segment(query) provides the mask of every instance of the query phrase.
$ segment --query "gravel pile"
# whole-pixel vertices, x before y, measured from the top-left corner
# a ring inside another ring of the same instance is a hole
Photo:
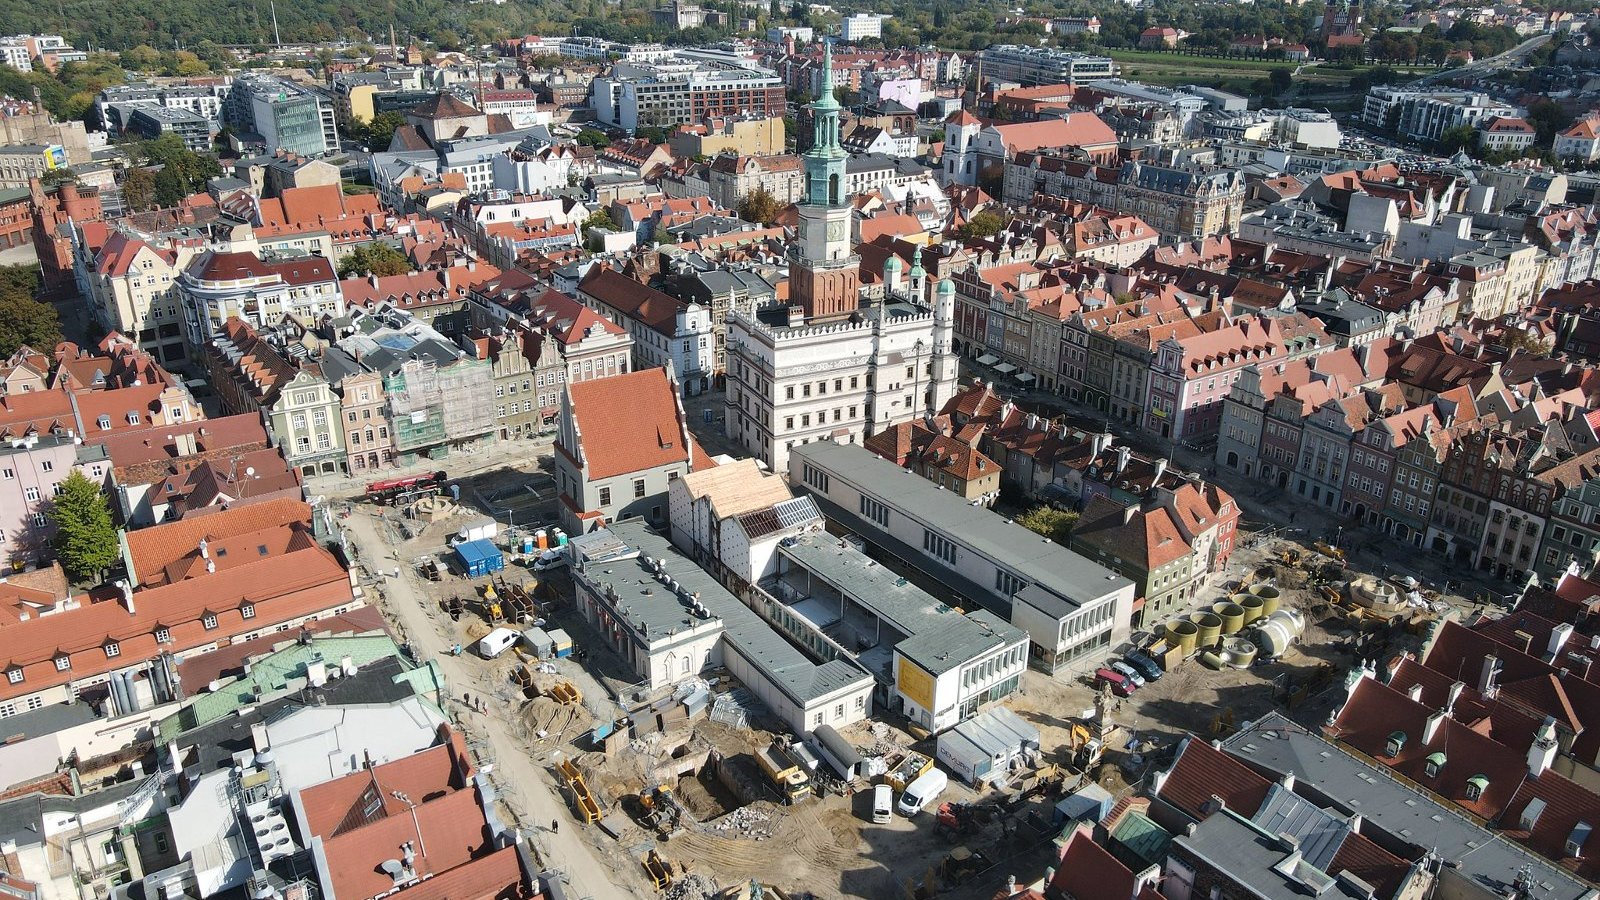
[[[772,836],[770,816],[765,812],[749,807],[742,807],[718,819],[707,826],[707,830],[725,837],[750,839],[759,841],[768,839]]]
[[[716,894],[718,889],[715,883],[705,876],[698,874],[689,874],[673,881],[671,885],[662,893],[663,900],[711,900]]]

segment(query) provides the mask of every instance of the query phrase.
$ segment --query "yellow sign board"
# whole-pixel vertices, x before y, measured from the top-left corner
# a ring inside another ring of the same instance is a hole
[[[932,675],[901,657],[899,661],[897,681],[897,688],[905,697],[925,710],[932,710],[935,681]]]

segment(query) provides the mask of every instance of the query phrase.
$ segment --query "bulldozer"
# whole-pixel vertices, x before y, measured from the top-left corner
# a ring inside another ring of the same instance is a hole
[[[974,851],[965,846],[959,846],[952,849],[942,862],[940,868],[940,881],[946,885],[958,885],[989,868],[992,864],[990,860],[980,852]]]
[[[656,785],[640,790],[637,799],[641,810],[640,825],[664,835],[676,829],[682,809],[673,796],[670,788],[663,785]]]

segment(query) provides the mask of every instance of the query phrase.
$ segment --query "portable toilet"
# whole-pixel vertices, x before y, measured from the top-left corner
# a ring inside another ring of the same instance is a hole
[[[544,629],[537,627],[532,627],[522,631],[522,639],[524,643],[534,654],[538,659],[548,659],[553,657],[553,641],[550,635]]]
[[[565,532],[560,529],[556,529],[554,533],[555,537],[555,546],[560,547],[565,547],[568,542],[568,538]]]
[[[573,643],[569,634],[563,629],[553,629],[548,633],[553,645],[553,653],[556,658],[565,658],[571,656],[573,649]]]
[[[537,547],[541,552],[548,549],[548,532],[544,529],[538,529],[534,535]]]

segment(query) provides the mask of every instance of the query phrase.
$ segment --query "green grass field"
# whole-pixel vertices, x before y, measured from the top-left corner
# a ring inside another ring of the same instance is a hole
[[[1215,58],[1133,50],[1110,50],[1109,55],[1121,65],[1123,77],[1151,84],[1176,85],[1192,83],[1246,92],[1254,81],[1267,77],[1274,68],[1296,68],[1297,63],[1273,60]],[[1327,66],[1307,66],[1296,79],[1311,88],[1341,86],[1352,77],[1373,67],[1335,68]],[[1429,68],[1416,70],[1416,74],[1424,74],[1435,70]],[[1401,71],[1408,71],[1402,67],[1395,67]]]

